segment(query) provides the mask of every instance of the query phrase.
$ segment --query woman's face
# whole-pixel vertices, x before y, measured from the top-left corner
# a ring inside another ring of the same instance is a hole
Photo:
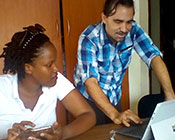
[[[41,86],[46,86],[50,87],[55,85],[56,83],[57,78],[57,74],[58,70],[56,66],[57,53],[56,49],[53,44],[49,43],[51,42],[46,42],[40,49],[38,52],[38,57],[34,58],[33,62],[31,65],[30,63],[31,75],[34,81],[37,84]]]

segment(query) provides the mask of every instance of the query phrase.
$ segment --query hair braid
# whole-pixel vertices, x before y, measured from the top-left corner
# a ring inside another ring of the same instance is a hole
[[[50,41],[48,37],[35,27],[33,26],[28,26],[31,28],[33,28],[39,32],[35,33],[32,33],[26,26],[25,28],[26,30],[22,32],[18,32],[14,34],[10,42],[4,45],[8,47],[4,47],[3,49],[3,53],[0,56],[0,58],[4,58],[4,64],[3,73],[7,74],[8,73],[16,74],[17,72],[19,80],[23,78],[25,78],[25,64],[27,63],[31,63],[35,57],[37,57],[38,52],[41,46],[42,48],[43,44]]]

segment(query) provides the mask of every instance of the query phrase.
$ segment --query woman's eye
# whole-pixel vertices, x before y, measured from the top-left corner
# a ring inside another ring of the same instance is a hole
[[[52,65],[52,63],[48,64],[47,63],[47,67],[51,67]]]

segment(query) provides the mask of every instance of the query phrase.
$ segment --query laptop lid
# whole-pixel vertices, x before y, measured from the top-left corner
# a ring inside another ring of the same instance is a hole
[[[175,100],[168,100],[170,101],[165,101],[157,104],[155,109],[151,117],[147,127],[142,138],[142,140],[149,140],[153,139],[153,134],[151,129],[151,125],[152,125],[161,121],[165,120],[174,116],[175,116],[175,109],[174,111],[175,105]]]
[[[145,121],[143,124],[139,125],[132,125],[129,127],[125,127],[118,129],[116,129],[116,133],[124,135],[133,137],[138,138],[142,140],[150,140],[154,139],[153,134],[151,129],[151,125],[152,125],[159,122],[169,118],[175,116],[175,110],[174,112],[175,104],[175,100],[171,100],[169,101],[165,101],[157,104],[155,109],[150,119]],[[146,127],[145,125],[146,123]]]
[[[151,127],[154,137],[155,140],[175,140],[175,117],[171,117],[171,118],[166,119],[162,121],[152,124]]]

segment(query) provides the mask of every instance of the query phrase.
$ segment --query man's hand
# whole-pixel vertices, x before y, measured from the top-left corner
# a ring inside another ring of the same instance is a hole
[[[175,94],[174,93],[172,94],[167,94],[172,96],[166,96],[165,98],[166,102],[167,100],[171,100],[175,99]]]
[[[130,126],[130,122],[133,122],[137,124],[141,124],[142,122],[140,118],[139,118],[137,114],[136,114],[130,110],[129,109],[123,112],[119,113],[118,113],[114,119],[112,119],[115,124],[123,124],[128,127]]]

